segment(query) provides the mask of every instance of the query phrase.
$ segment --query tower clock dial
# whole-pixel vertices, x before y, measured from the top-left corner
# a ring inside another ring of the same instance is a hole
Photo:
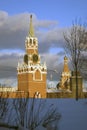
[[[33,60],[33,62],[37,62],[38,60],[38,55],[37,54],[33,54],[32,58]]]
[[[28,63],[28,55],[26,53],[24,56],[24,61],[27,65]]]

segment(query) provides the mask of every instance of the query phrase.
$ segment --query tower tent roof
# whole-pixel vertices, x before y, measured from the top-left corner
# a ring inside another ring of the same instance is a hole
[[[65,56],[64,59],[64,63],[63,72],[69,72],[70,71],[68,65],[68,57]]]
[[[64,56],[64,60],[68,60],[68,57],[66,56]]]
[[[32,15],[30,15],[30,20],[29,33],[29,37],[34,37],[34,28],[32,22]]]

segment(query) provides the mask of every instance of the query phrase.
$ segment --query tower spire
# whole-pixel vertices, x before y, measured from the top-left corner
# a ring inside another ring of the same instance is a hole
[[[64,65],[63,72],[69,72],[68,61],[68,59],[65,55],[64,60]]]
[[[30,15],[30,22],[29,35],[30,37],[34,37],[34,30],[32,22],[32,15]]]

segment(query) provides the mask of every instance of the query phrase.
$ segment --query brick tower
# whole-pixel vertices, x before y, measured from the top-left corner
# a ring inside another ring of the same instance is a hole
[[[18,63],[17,72],[18,70],[18,91],[29,92],[29,97],[44,98],[46,98],[46,81],[47,69],[45,63],[43,64],[41,64],[40,59],[40,55],[38,53],[38,40],[36,36],[35,38],[34,29],[32,23],[32,15],[30,15],[30,22],[29,33],[27,37],[26,38],[25,42],[26,52],[24,56],[24,60],[23,63]]]
[[[70,81],[71,73],[68,66],[68,59],[65,55],[64,60],[64,64],[63,71],[61,77],[61,81],[60,79],[59,87],[62,89],[66,89],[64,90],[69,89],[70,89]]]

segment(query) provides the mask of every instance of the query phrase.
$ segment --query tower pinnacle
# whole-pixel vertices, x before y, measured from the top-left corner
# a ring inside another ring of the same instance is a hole
[[[34,37],[34,30],[32,22],[32,15],[30,15],[30,24],[29,33],[29,37]]]
[[[65,55],[64,60],[64,65],[63,72],[69,72],[68,63],[68,59]]]

